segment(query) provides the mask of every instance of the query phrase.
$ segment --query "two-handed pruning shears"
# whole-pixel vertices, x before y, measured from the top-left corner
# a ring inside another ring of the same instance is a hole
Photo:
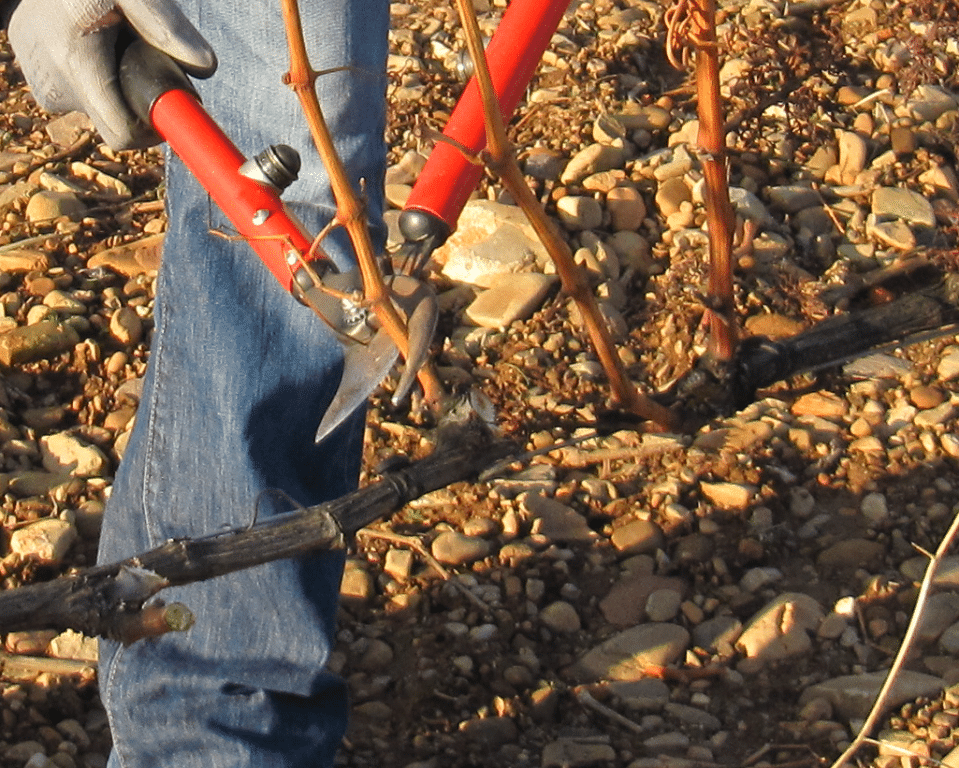
[[[127,47],[120,64],[120,79],[125,98],[139,118],[152,127],[189,169],[237,231],[286,290],[315,310],[337,334],[344,346],[344,369],[339,388],[319,427],[317,441],[325,437],[362,404],[387,375],[398,357],[398,349],[363,301],[359,271],[338,272],[283,203],[280,193],[297,178],[301,162],[295,150],[285,145],[273,145],[251,159],[245,157],[204,109],[188,79],[169,57],[139,40]],[[418,318],[411,330],[409,361],[423,359],[435,327],[435,296],[413,277],[398,275],[387,278],[393,302],[402,316]]]

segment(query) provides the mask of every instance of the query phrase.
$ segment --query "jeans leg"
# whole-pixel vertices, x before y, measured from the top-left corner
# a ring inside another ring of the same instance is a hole
[[[210,234],[220,221],[201,189],[177,161],[170,159],[167,170],[169,228],[157,290],[151,360],[137,422],[108,505],[100,552],[100,562],[113,561],[174,538],[202,535],[248,524],[258,506],[260,517],[290,508],[265,492],[277,488],[302,505],[340,496],[355,486],[360,460],[362,414],[316,446],[314,432],[337,386],[343,361],[339,344],[324,323],[284,292],[245,244]],[[316,767],[330,764],[347,721],[345,687],[323,671],[333,639],[342,556],[323,553],[293,561],[280,561],[207,582],[165,591],[163,599],[184,601],[198,617],[193,629],[121,648],[110,642],[101,643],[101,694],[110,717],[115,746],[110,765],[126,768]],[[218,52],[220,71],[210,80],[198,84],[205,106],[247,156],[281,141],[299,149],[305,158],[301,178],[284,194],[312,232],[333,215],[326,177],[313,155],[296,99],[280,79],[288,64],[278,4],[271,0],[187,0],[181,5]],[[350,67],[318,81],[321,100],[352,180],[364,182],[371,215],[379,221],[385,150],[383,146],[387,3],[323,0],[301,5],[314,68]],[[344,265],[352,256],[339,233],[327,243],[333,259]]]

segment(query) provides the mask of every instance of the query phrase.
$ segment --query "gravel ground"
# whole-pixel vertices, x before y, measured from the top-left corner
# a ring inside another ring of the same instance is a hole
[[[349,680],[355,711],[340,765],[427,768],[446,766],[810,766],[831,763],[857,729],[907,626],[924,566],[959,506],[959,335],[949,334],[838,365],[773,386],[736,414],[698,409],[696,426],[678,434],[644,434],[627,422],[589,439],[607,397],[600,370],[552,273],[495,181],[485,179],[458,232],[432,267],[443,308],[434,357],[452,391],[478,385],[494,403],[503,432],[532,449],[555,449],[516,464],[494,479],[435,492],[359,537],[347,563],[340,634],[332,666]],[[737,307],[747,334],[787,337],[826,317],[887,300],[956,264],[959,124],[959,7],[952,1],[878,2],[722,3],[723,87],[729,114],[730,183],[746,240],[737,253]],[[5,589],[93,562],[101,508],[131,425],[149,348],[153,283],[163,226],[158,152],[112,153],[85,134],[82,119],[45,115],[32,105],[8,53],[0,58],[4,98],[0,152],[0,433],[5,541],[0,571]],[[532,184],[589,273],[631,373],[647,390],[660,391],[687,372],[703,348],[704,219],[691,80],[664,62],[662,6],[646,0],[572,5],[513,125],[519,156]],[[0,765],[103,767],[110,740],[90,666],[96,651],[82,637],[7,633],[1,687]],[[394,6],[388,199],[400,204],[461,87],[454,73],[460,41],[449,5],[425,1]],[[883,733],[884,747],[863,749],[862,764],[920,765],[901,749],[946,761],[959,740],[959,558],[948,559]],[[420,456],[435,443],[431,426],[376,395],[369,414],[365,480],[401,455]],[[491,27],[501,11],[494,3],[481,17]]]

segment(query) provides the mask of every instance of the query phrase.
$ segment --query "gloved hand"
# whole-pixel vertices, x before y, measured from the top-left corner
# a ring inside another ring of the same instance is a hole
[[[172,0],[21,0],[10,20],[8,34],[14,53],[38,103],[52,112],[79,110],[89,115],[105,141],[116,149],[148,146],[158,141],[154,133],[138,120],[123,100],[118,83],[116,53],[117,38],[124,18],[142,38],[174,59],[189,73],[198,77],[210,77],[218,65],[213,50]]]

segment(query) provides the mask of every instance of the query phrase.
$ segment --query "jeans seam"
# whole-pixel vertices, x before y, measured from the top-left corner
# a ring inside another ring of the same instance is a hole
[[[109,720],[112,709],[107,703],[113,694],[115,672],[125,648],[120,645],[113,654],[106,672],[105,680],[100,682],[101,696],[104,700],[105,709]],[[110,727],[113,744],[112,750],[121,768],[125,767],[126,763],[122,749],[118,748],[119,734],[126,733],[128,729],[115,729],[111,721]]]
[[[151,514],[152,500],[156,495],[153,458],[156,452],[156,442],[160,437],[160,429],[158,425],[161,410],[158,404],[160,396],[165,329],[169,319],[169,313],[165,307],[155,307],[155,317],[159,313],[160,325],[155,325],[151,346],[152,383],[148,410],[147,439],[144,452],[143,481],[141,492],[142,511],[145,525],[151,546],[156,546],[165,538],[157,527],[155,516]],[[173,172],[173,163],[170,151],[165,149],[167,181]],[[163,273],[163,258],[161,253],[161,274],[157,276],[158,281],[167,279]],[[162,290],[156,290],[156,296],[161,297],[167,295]]]

